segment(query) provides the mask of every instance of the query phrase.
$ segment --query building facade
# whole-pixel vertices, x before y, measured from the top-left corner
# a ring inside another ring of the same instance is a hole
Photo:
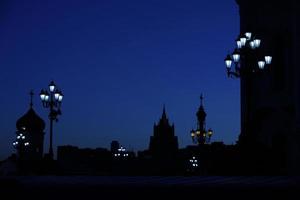
[[[240,142],[246,143],[254,148],[258,144],[273,149],[273,153],[277,154],[278,165],[282,165],[280,168],[288,174],[299,174],[300,160],[300,77],[299,79],[300,71],[297,61],[299,50],[299,31],[300,8],[299,3],[295,0],[278,1],[264,0],[235,0],[239,6],[240,18],[240,28],[241,34],[249,31],[258,36],[263,41],[262,50],[273,56],[272,64],[267,73],[263,74],[253,75],[249,78],[241,77],[241,129]]]

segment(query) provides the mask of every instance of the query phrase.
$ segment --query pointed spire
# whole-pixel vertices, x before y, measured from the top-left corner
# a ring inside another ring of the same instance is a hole
[[[202,94],[201,92],[200,99],[200,106],[203,106],[203,99],[204,99]]]
[[[196,114],[198,119],[198,130],[199,128],[201,132],[202,131],[205,129],[205,122],[206,116],[206,112],[204,111],[203,100],[204,99],[202,93],[200,96],[200,106]]]
[[[32,89],[29,94],[30,94],[30,108],[34,107],[33,106],[33,96],[34,94]]]
[[[166,115],[165,105],[164,103],[163,108],[162,119],[167,118]]]
[[[204,98],[202,93],[201,92],[200,99],[200,104],[199,111],[202,112],[206,112],[204,111],[203,100]]]

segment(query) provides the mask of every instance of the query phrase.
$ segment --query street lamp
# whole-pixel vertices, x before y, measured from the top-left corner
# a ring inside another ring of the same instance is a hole
[[[126,150],[122,145],[114,155],[114,157],[128,157],[129,155],[126,151]]]
[[[199,165],[198,159],[194,156],[191,156],[193,157],[188,160],[189,161],[187,167],[187,171],[193,173],[197,172],[200,166]]]
[[[198,167],[198,161],[194,155],[189,161],[190,163],[191,168],[193,169]]]
[[[201,131],[200,129],[196,129],[196,130],[193,129],[190,131],[192,139],[194,143],[202,144],[206,144],[210,143],[211,138],[213,134],[213,133],[212,129],[208,129],[207,132],[205,129]]]
[[[228,77],[234,77],[238,78],[245,75],[266,70],[266,66],[270,65],[272,61],[272,56],[268,55],[264,56],[260,55],[261,40],[259,37],[255,36],[250,32],[245,33],[240,35],[236,41],[236,47],[232,54],[228,54],[224,59],[227,71]],[[232,63],[234,63],[234,67],[232,67]]]
[[[57,87],[53,81],[51,81],[51,82],[49,85],[49,92],[46,90],[42,89],[40,93],[40,97],[42,101],[42,104],[44,108],[49,108],[50,111],[48,117],[49,115],[50,125],[50,142],[49,153],[50,159],[53,159],[53,145],[52,141],[53,135],[53,123],[54,119],[57,123],[58,119],[57,116],[62,114],[60,109],[63,98],[64,97],[62,93]]]
[[[253,134],[251,134],[254,127],[252,122],[254,117],[253,115],[252,100],[256,94],[254,89],[256,89],[253,83],[254,78],[256,78],[256,75],[270,70],[270,66],[272,63],[272,55],[263,55],[261,51],[262,41],[260,37],[254,35],[250,32],[246,32],[240,35],[236,41],[236,47],[232,54],[228,54],[224,59],[226,67],[228,77],[236,78],[240,78],[241,82],[241,132],[239,140],[239,143],[247,143],[252,140]]]
[[[210,143],[211,138],[213,134],[213,130],[211,129],[206,130],[205,125],[206,116],[206,112],[204,111],[203,102],[203,96],[202,93],[200,97],[201,103],[199,109],[197,113],[197,120],[198,118],[197,128],[196,130],[192,129],[190,132],[193,142],[198,144],[201,145],[205,144]]]

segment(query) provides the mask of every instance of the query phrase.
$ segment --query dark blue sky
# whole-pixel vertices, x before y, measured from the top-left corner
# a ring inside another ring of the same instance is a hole
[[[12,143],[15,138],[15,121],[29,109],[29,92],[32,88],[36,94],[53,79],[61,88],[65,94],[60,121],[54,127],[54,146],[69,144],[84,147],[109,147],[111,140],[119,140],[122,145],[133,150],[142,150],[148,148],[149,138],[152,133],[153,123],[159,121],[164,103],[170,120],[175,123],[175,133],[179,139],[180,148],[190,144],[189,130],[196,127],[196,112],[199,106],[199,97],[202,92],[205,98],[204,103],[207,114],[207,127],[214,130],[213,142],[222,140],[228,144],[234,143],[237,139],[240,127],[240,112],[239,81],[227,79],[223,60],[226,53],[234,48],[234,40],[239,32],[239,22],[238,7],[234,0],[151,0],[147,1],[135,0],[68,1],[56,0],[47,1],[31,0],[21,1],[7,0],[0,3],[0,73],[1,93],[0,160],[13,152]],[[47,124],[44,150],[48,152],[48,127],[47,112],[42,106],[37,94],[34,98],[34,107],[38,114],[45,119]]]

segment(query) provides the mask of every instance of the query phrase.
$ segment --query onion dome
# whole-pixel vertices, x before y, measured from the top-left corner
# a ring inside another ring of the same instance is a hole
[[[31,98],[30,103],[30,108],[27,113],[17,120],[16,124],[17,130],[20,130],[25,131],[23,130],[32,131],[43,132],[43,131],[45,128],[45,123],[43,119],[38,116],[32,107],[33,107],[32,98],[33,100],[33,93],[31,90],[30,94]]]
[[[43,131],[45,128],[45,123],[43,119],[39,117],[33,109],[32,106],[28,111],[27,113],[17,120],[16,124],[17,130],[24,130],[24,128],[27,130],[32,131],[36,131],[43,132]]]

